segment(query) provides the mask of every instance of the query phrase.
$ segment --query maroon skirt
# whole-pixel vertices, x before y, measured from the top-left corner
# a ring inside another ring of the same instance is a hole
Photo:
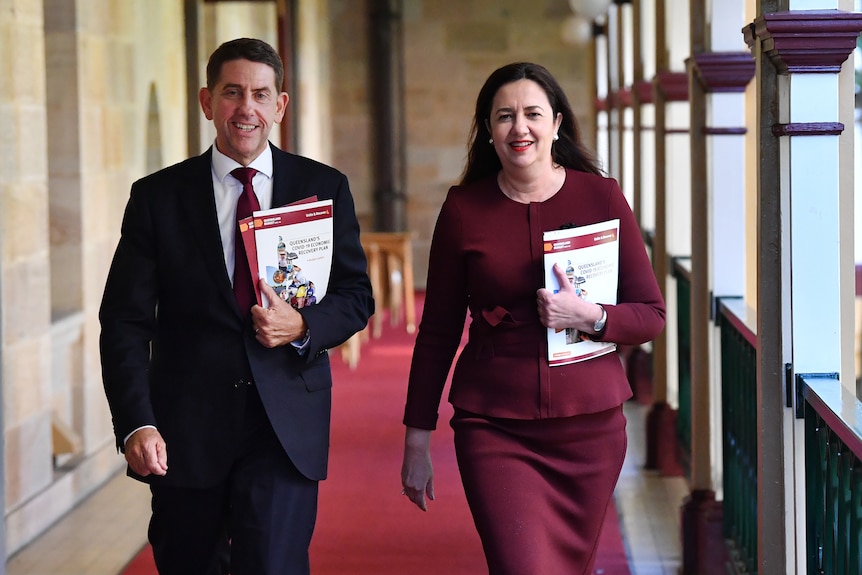
[[[563,418],[536,420],[519,420],[491,418],[457,410],[451,421],[458,463],[466,495],[484,550],[490,575],[578,575],[591,574],[602,524],[623,464],[627,443],[625,428],[626,420],[621,406],[602,412]]]

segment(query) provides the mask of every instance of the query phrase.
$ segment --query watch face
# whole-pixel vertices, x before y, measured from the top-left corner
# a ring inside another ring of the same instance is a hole
[[[607,316],[606,312],[603,307],[603,311],[602,316],[594,325],[594,330],[597,332],[602,331],[606,322]]]

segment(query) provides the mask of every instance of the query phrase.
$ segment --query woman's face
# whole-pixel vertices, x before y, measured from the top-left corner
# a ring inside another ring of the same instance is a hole
[[[551,150],[553,139],[562,121],[562,113],[554,114],[547,96],[541,86],[532,80],[523,79],[503,85],[497,92],[493,100],[488,128],[494,141],[494,146],[504,168],[526,168],[538,165],[552,165]]]

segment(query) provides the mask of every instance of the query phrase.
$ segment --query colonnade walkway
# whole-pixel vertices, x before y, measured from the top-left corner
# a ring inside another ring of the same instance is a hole
[[[7,564],[7,575],[118,575],[132,558],[140,551],[146,540],[146,526],[149,514],[149,494],[146,487],[120,473],[35,541],[12,557]],[[645,460],[644,421],[648,407],[631,402],[625,405],[629,434],[629,448],[615,497],[632,575],[676,575],[681,562],[679,512],[687,487],[682,477],[667,477],[642,469]]]
[[[6,568],[7,575],[119,575],[146,544],[146,530],[149,513],[149,493],[146,486],[119,473],[36,540],[9,559]],[[677,575],[681,563],[680,508],[689,489],[684,478],[664,476],[644,469],[646,455],[645,418],[650,407],[632,400],[625,405],[629,433],[628,452],[615,495],[619,524],[631,575]],[[443,518],[453,506],[442,501],[463,499],[457,472],[452,469],[438,469],[437,500],[426,518],[396,494],[400,486],[395,465],[385,485],[363,485],[361,500],[356,498],[333,518],[327,504],[327,481],[321,485],[321,511],[317,533],[322,539],[312,546],[312,571],[341,573],[348,558],[339,559],[341,567],[333,571],[330,557],[315,557],[315,552],[329,555],[332,533],[350,533],[349,515],[359,513],[372,502],[394,492],[391,505],[404,504],[405,512],[414,511],[421,539],[422,521],[459,521],[458,532],[472,529],[467,512],[459,508],[457,517]],[[353,433],[350,450],[354,451],[363,423],[339,421],[341,403],[359,401],[366,392],[375,405],[381,405],[379,381],[363,381],[362,363],[382,360],[392,363],[395,356],[409,358],[413,337],[406,334],[403,326],[392,326],[385,322],[386,330],[399,330],[401,336],[372,338],[362,346],[362,356],[355,370],[349,368],[337,350],[331,354],[333,365],[333,458],[330,482],[344,483],[336,474],[358,472],[336,459],[337,442]],[[405,553],[412,564],[441,566],[439,547],[418,544],[415,551],[399,550],[391,562],[406,561]],[[446,414],[448,404],[441,405],[441,427],[435,442],[439,465],[445,466],[452,449]],[[462,550],[447,550],[472,554],[462,558],[447,556],[447,563],[476,566],[483,564],[477,536],[475,545],[465,545]],[[400,451],[401,442],[389,446],[369,446],[367,465],[376,465],[374,453]],[[385,414],[394,427],[400,427],[400,413]],[[387,410],[404,403],[402,398],[389,398]],[[407,366],[399,366],[398,381],[406,380]],[[397,552],[381,540],[380,552]],[[387,558],[374,555],[374,562],[386,564]],[[601,565],[597,564],[595,573],[603,573]],[[394,510],[378,509],[381,514]]]

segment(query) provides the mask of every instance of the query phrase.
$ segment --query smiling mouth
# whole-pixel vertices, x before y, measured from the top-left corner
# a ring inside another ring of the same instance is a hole
[[[516,142],[512,142],[510,145],[511,148],[516,151],[523,151],[529,148],[533,143],[529,141],[518,141]]]
[[[253,131],[258,127],[255,125],[239,123],[234,123],[233,125],[239,130],[243,132],[251,132]]]

